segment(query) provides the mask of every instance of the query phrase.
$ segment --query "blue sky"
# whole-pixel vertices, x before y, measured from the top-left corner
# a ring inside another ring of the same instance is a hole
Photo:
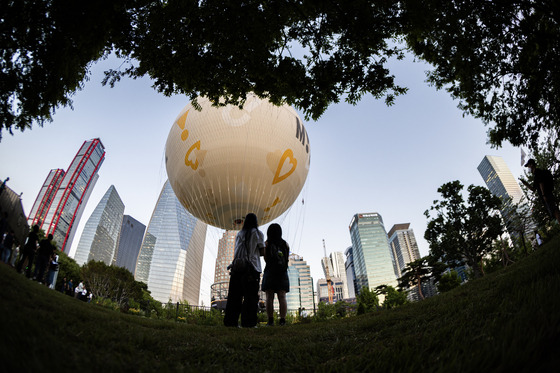
[[[323,276],[320,260],[323,255],[323,238],[328,252],[343,251],[351,244],[348,226],[355,213],[376,212],[382,215],[387,232],[394,224],[410,222],[417,238],[421,255],[428,255],[429,248],[423,237],[427,222],[423,214],[438,197],[437,188],[447,181],[459,180],[465,185],[485,185],[476,168],[486,154],[502,156],[515,177],[522,175],[524,169],[520,164],[520,150],[507,144],[499,149],[492,149],[487,143],[486,128],[481,121],[465,116],[445,91],[437,91],[425,83],[425,72],[430,67],[409,58],[391,65],[398,84],[410,88],[407,94],[396,99],[395,105],[388,107],[382,102],[367,96],[356,106],[343,103],[331,106],[319,120],[305,122],[311,145],[311,165],[307,181],[300,196],[289,211],[277,220],[284,228],[284,236],[294,252],[302,256],[309,264],[315,282]],[[99,137],[106,148],[106,159],[99,172],[100,176],[80,222],[71,253],[74,251],[85,223],[107,189],[114,184],[125,205],[125,213],[148,225],[155,203],[167,177],[164,162],[164,146],[173,121],[189,100],[183,96],[166,97],[152,89],[150,79],[122,80],[113,89],[101,86],[104,70],[118,67],[121,63],[113,57],[93,65],[90,80],[82,91],[75,94],[73,107],[57,110],[53,122],[12,136],[4,130],[0,147],[0,179],[10,177],[9,186],[22,196],[25,212],[29,213],[35,198],[50,169],[67,167],[84,140]],[[209,226],[201,285],[201,301],[208,305],[218,241],[223,231]]]

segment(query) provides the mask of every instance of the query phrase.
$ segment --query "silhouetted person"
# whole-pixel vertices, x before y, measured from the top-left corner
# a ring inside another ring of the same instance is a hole
[[[36,281],[43,283],[44,281],[45,272],[48,268],[50,259],[54,253],[55,248],[52,243],[53,235],[49,234],[47,238],[45,238],[39,242],[39,247],[37,252],[37,256],[35,269],[34,274]]]
[[[31,267],[32,267],[35,254],[37,247],[39,227],[38,225],[34,225],[31,232],[28,235],[27,240],[22,250],[22,254],[19,262],[17,267],[17,271],[21,272],[23,265],[27,261],[26,277],[31,278]]]
[[[10,262],[10,258],[12,254],[12,250],[14,241],[14,233],[12,229],[11,231],[7,232],[3,238],[2,244],[3,248],[2,255],[2,261],[5,263],[9,264]]]
[[[560,212],[553,193],[554,187],[553,177],[549,170],[537,168],[535,159],[529,159],[525,165],[533,176],[533,185],[530,184],[522,180],[525,186],[534,192],[536,192],[539,198],[542,202],[551,218],[555,219],[560,225]]]
[[[282,239],[282,230],[279,224],[274,223],[270,225],[267,231],[267,240],[265,243],[265,252],[264,257],[266,264],[263,275],[262,289],[266,294],[266,310],[268,318],[267,326],[274,326],[273,318],[274,314],[274,295],[277,294],[279,305],[279,323],[281,326],[285,324],[285,319],[287,312],[287,308],[286,293],[289,292],[289,280],[287,271],[288,267],[289,251],[289,247],[286,241]]]
[[[66,277],[64,277],[62,283],[61,289],[59,290],[63,293],[66,293],[68,285],[68,282]]]
[[[244,224],[242,230],[237,234],[235,244],[234,258],[247,258],[249,262],[244,272],[231,271],[228,295],[224,319],[224,326],[237,327],[240,313],[241,315],[241,327],[253,327],[257,325],[258,297],[261,268],[260,258],[264,253],[264,239],[263,234],[258,228],[257,216],[250,212],[245,218]]]

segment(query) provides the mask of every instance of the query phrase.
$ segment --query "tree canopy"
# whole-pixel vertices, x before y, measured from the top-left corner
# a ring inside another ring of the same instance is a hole
[[[409,262],[403,270],[402,277],[398,278],[399,283],[399,287],[403,289],[408,288],[411,286],[416,286],[417,288],[418,294],[421,299],[425,299],[424,295],[422,291],[422,284],[430,278],[432,273],[432,269],[429,263],[429,258],[426,256],[413,261]]]
[[[475,278],[483,275],[482,258],[492,250],[492,242],[501,235],[504,229],[499,210],[501,206],[500,198],[491,194],[487,188],[472,185],[468,187],[468,197],[466,203],[462,195],[463,185],[458,181],[452,181],[441,186],[438,191],[443,197],[441,201],[436,200],[431,208],[424,213],[429,220],[424,236],[430,247],[430,256],[445,263],[451,267],[466,264],[472,268]]]
[[[145,299],[148,292],[146,283],[135,281],[131,272],[125,268],[114,266],[107,266],[104,262],[92,260],[82,266],[81,271],[82,277],[86,284],[89,290],[91,290],[95,297],[105,298],[113,301],[121,308],[125,307],[131,299],[139,303]]]
[[[375,291],[370,290],[369,287],[364,287],[361,288],[357,297],[358,308],[357,309],[357,314],[362,314],[371,312],[376,310],[379,305],[379,299]]]
[[[56,107],[71,105],[71,95],[82,87],[92,62],[113,53],[125,60],[120,68],[106,72],[105,83],[113,84],[123,77],[150,76],[156,90],[166,95],[184,94],[193,99],[205,95],[217,104],[242,104],[247,93],[253,92],[278,104],[285,102],[302,110],[308,118],[318,119],[330,104],[344,100],[355,105],[366,93],[393,105],[396,96],[406,93],[406,88],[397,85],[389,67],[391,60],[404,58],[406,50],[433,65],[427,81],[439,89],[447,89],[465,113],[481,119],[492,127],[489,132],[491,143],[498,146],[504,141],[536,147],[541,131],[560,128],[560,58],[559,5],[553,0],[484,1],[450,0],[374,0],[323,0],[229,1],[170,0],[162,1],[132,0],[114,2],[105,0],[93,2],[11,0],[3,2],[3,14],[0,18],[0,43],[2,47],[2,82],[0,90],[0,129],[22,129],[51,120]]]

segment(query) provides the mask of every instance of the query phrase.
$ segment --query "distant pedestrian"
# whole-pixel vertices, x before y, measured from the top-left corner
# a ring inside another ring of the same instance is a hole
[[[26,275],[29,279],[31,276],[31,270],[33,262],[37,248],[39,227],[38,225],[34,225],[31,232],[28,235],[27,240],[23,248],[21,257],[17,267],[17,271],[21,272],[25,263],[27,268],[25,269]]]
[[[539,231],[535,231],[534,234],[535,234],[535,238],[537,245],[537,246],[541,246],[543,244],[542,239],[539,233],[537,232]]]
[[[65,277],[64,276],[60,290],[62,293],[66,293],[67,288],[68,284],[67,278]]]
[[[530,173],[533,175],[533,185],[530,184],[523,180],[522,181],[524,185],[532,191],[537,193],[538,197],[544,205],[550,217],[556,220],[559,225],[560,223],[560,211],[559,209],[553,193],[554,185],[553,177],[550,171],[545,169],[537,168],[535,159],[529,159],[525,166],[529,168]]]
[[[11,259],[10,258],[10,263],[9,263],[11,267],[15,267],[15,264],[20,252],[20,246],[17,246],[13,249]]]
[[[65,290],[65,293],[70,296],[73,296],[74,294],[73,280],[71,279],[70,279],[67,284],[67,286]]]
[[[237,327],[240,313],[241,315],[241,327],[255,327],[257,323],[257,316],[259,296],[258,296],[261,268],[260,256],[264,255],[264,235],[258,228],[258,222],[255,214],[249,213],[245,218],[242,230],[237,234],[235,243],[234,259],[244,259],[247,263],[244,271],[237,271],[232,269],[229,285],[228,295],[224,319],[224,326]]]
[[[57,255],[53,253],[50,260],[48,273],[47,280],[47,284],[50,288],[54,289],[56,284],[55,283],[56,273],[57,275],[59,265],[58,264],[58,255]]]
[[[282,230],[279,224],[274,223],[270,225],[267,231],[267,240],[265,243],[265,253],[264,257],[266,264],[263,276],[262,289],[266,294],[266,310],[268,318],[268,326],[274,326],[274,295],[277,294],[279,305],[279,325],[285,325],[285,319],[287,312],[287,308],[286,293],[289,292],[289,280],[287,271],[288,267],[289,251],[289,247],[286,241],[282,239]]]
[[[15,231],[11,230],[5,234],[2,241],[2,245],[3,249],[2,254],[2,261],[7,264],[11,263],[10,262],[10,258],[12,254],[12,250],[14,241],[14,232]]]
[[[75,292],[74,296],[77,298],[80,298],[80,294],[81,295],[84,288],[83,280],[82,282],[81,280],[76,288],[75,287],[74,294]]]

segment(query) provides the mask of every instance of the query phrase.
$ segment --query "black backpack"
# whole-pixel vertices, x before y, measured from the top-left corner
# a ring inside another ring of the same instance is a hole
[[[283,241],[280,246],[274,243],[269,243],[268,247],[269,249],[267,261],[267,265],[270,265],[273,270],[277,272],[285,271],[288,267],[288,251],[285,243]]]

